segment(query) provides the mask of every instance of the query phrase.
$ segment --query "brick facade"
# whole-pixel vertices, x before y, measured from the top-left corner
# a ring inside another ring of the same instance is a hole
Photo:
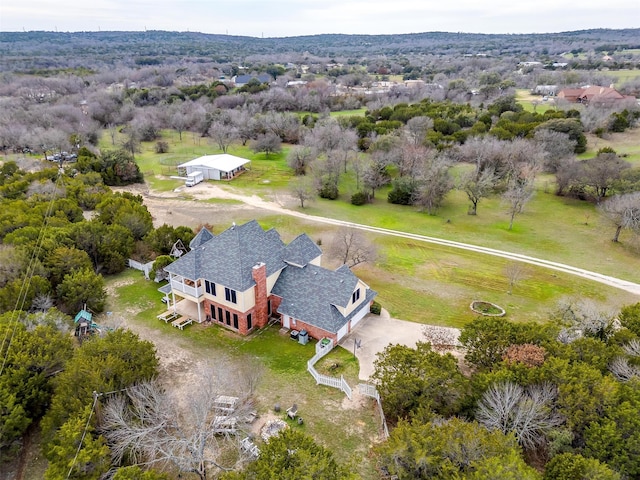
[[[337,343],[337,333],[330,333],[325,330],[298,320],[297,319],[294,327],[292,324],[291,328],[299,331],[304,330],[308,331],[309,336],[317,340],[324,338],[329,338],[333,340],[336,345]]]
[[[267,288],[266,265],[263,263],[259,263],[252,268],[252,277],[256,283],[255,290],[255,302],[253,324],[259,328],[264,328],[268,322],[267,304],[268,296]]]
[[[255,314],[253,309],[243,313],[239,310],[233,309],[226,305],[220,305],[206,298],[203,302],[206,316],[211,318],[212,323],[222,326],[239,333],[243,335],[247,335],[251,331],[256,328],[255,320]],[[252,316],[252,328],[248,330],[248,325],[247,318],[250,313]],[[235,328],[233,316],[237,314],[238,320],[238,328]],[[227,324],[226,317],[226,312],[229,312],[230,318],[229,324]],[[222,321],[220,321],[220,310],[223,316]],[[212,307],[215,308],[215,313],[212,314]]]

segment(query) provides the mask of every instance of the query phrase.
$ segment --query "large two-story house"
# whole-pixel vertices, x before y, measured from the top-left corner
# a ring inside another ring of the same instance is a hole
[[[321,267],[322,250],[305,234],[301,234],[288,244],[284,243],[275,229],[263,230],[255,220],[242,225],[231,227],[217,236],[203,227],[190,244],[190,251],[165,268],[169,275],[170,301],[174,307],[177,301],[193,302],[197,308],[197,323],[209,320],[244,335],[266,326],[270,319],[278,319],[282,326],[298,330],[306,329],[311,337],[318,339],[326,337],[338,342],[365,316],[376,293],[354,275],[346,265],[334,270]]]

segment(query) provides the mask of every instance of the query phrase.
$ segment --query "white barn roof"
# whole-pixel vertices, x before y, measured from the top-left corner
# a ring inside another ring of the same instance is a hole
[[[178,165],[178,167],[202,167],[214,169],[224,172],[231,172],[248,163],[250,163],[250,160],[228,154],[218,154],[216,155],[205,155],[182,164]]]

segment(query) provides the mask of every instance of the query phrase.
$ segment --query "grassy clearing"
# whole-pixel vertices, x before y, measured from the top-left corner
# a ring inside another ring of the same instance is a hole
[[[263,377],[257,391],[259,414],[270,412],[275,404],[280,404],[283,411],[280,415],[285,419],[284,410],[296,402],[299,408],[299,415],[305,419],[302,426],[289,421],[291,428],[300,428],[331,449],[341,462],[353,462],[363,478],[374,478],[374,469],[366,455],[378,432],[378,420],[374,406],[368,402],[365,407],[358,407],[348,402],[343,406],[346,397],[341,391],[327,387],[317,386],[311,375],[306,372],[306,362],[315,352],[315,342],[305,345],[301,345],[280,334],[278,327],[271,327],[248,337],[242,337],[217,326],[204,326],[195,324],[182,331],[160,321],[155,316],[165,308],[160,302],[161,295],[157,290],[158,285],[144,279],[140,272],[129,270],[107,279],[107,287],[110,292],[109,307],[116,315],[129,315],[129,320],[146,328],[152,337],[161,336],[190,351],[198,359],[230,358],[238,366],[254,361],[264,366]],[[323,371],[330,370],[335,363],[340,367],[330,375],[338,376],[343,374],[351,386],[355,387],[359,368],[357,361],[350,352],[337,348],[318,364]]]
[[[549,109],[556,110],[552,99],[543,102],[543,95],[534,95],[527,89],[516,89],[516,99],[520,105],[524,108],[525,111],[532,112],[536,112],[542,114]]]
[[[588,143],[588,150],[579,158],[592,158],[596,156],[598,150],[605,147],[612,148],[627,161],[636,167],[640,167],[640,128],[634,128],[622,133],[610,134],[603,138],[590,134],[586,134]]]
[[[334,117],[351,116],[364,116],[367,110],[366,106],[362,108],[353,110],[346,110],[336,111],[330,112],[330,116]]]
[[[527,206],[524,213],[516,217],[513,230],[508,231],[508,214],[499,197],[486,198],[479,204],[477,217],[467,215],[468,202],[464,193],[453,190],[436,216],[431,216],[412,207],[393,205],[386,202],[386,192],[383,188],[377,195],[373,203],[359,207],[354,206],[344,201],[317,200],[303,211],[307,213],[397,230],[460,241],[535,256],[638,281],[637,252],[628,236],[619,244],[613,244],[609,240],[614,231],[608,226],[601,223],[599,215],[592,204],[553,195],[553,185],[544,185],[546,179],[542,179],[535,197]],[[600,255],[592,255],[596,250]]]
[[[612,77],[616,79],[615,85],[619,87],[626,82],[640,77],[640,69],[621,69],[619,70],[607,70],[602,72],[606,75]]]

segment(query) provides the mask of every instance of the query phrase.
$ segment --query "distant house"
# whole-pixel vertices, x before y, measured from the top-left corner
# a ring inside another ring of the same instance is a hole
[[[572,103],[576,103],[600,105],[606,105],[627,100],[637,100],[632,96],[626,96],[620,93],[612,87],[594,86],[585,86],[587,87],[564,89],[558,93],[558,97]]]
[[[170,301],[174,309],[178,300],[188,302],[197,314],[196,322],[207,320],[243,335],[264,327],[271,321],[276,321],[286,328],[307,331],[310,336],[318,339],[327,337],[337,342],[365,317],[376,293],[354,275],[346,264],[334,271],[321,267],[321,249],[305,234],[301,234],[288,244],[284,243],[275,229],[264,231],[255,220],[239,226],[234,225],[217,236],[203,228],[190,243],[191,250],[164,269],[169,273]]]
[[[241,87],[249,83],[252,79],[256,79],[261,83],[270,83],[273,81],[272,77],[268,74],[264,74],[254,75],[249,74],[247,75],[238,75],[231,78],[232,83],[237,87]]]
[[[178,173],[184,176],[194,172],[199,171],[203,173],[204,179],[219,180],[229,180],[242,173],[246,170],[246,165],[250,163],[250,160],[232,155],[228,154],[219,154],[215,155],[208,155],[202,156],[182,164],[178,165]]]

